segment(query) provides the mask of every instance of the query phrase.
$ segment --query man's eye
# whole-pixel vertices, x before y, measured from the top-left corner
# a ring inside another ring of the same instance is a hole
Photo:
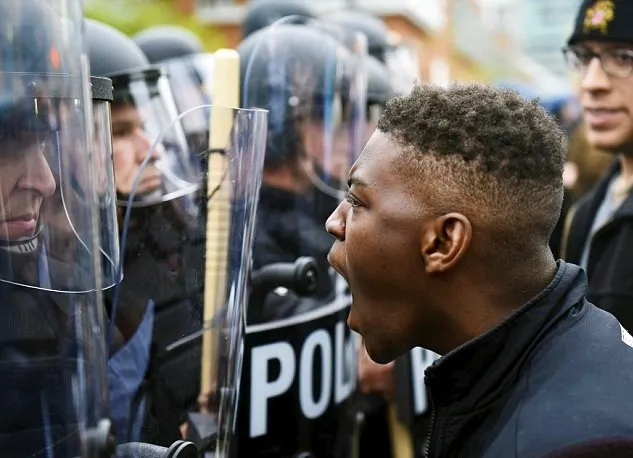
[[[620,50],[622,51],[617,51],[613,53],[613,58],[619,63],[629,64],[633,62],[633,55],[630,51],[626,51]]]
[[[575,52],[577,60],[584,64],[588,64],[594,56],[594,54],[590,52],[586,51],[577,51]]]
[[[345,199],[352,207],[357,207],[361,206],[360,202],[353,197],[350,193],[347,193]]]

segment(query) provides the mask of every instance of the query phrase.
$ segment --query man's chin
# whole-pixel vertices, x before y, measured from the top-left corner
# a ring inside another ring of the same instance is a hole
[[[378,364],[388,364],[396,359],[401,355],[394,355],[383,346],[379,345],[381,344],[372,343],[371,339],[368,341],[363,335],[363,340],[367,353],[372,360]]]
[[[587,135],[587,140],[592,147],[605,152],[613,154],[618,154],[629,148],[630,150],[630,146],[633,142],[633,139],[629,139],[628,136],[615,132],[607,132],[593,131],[588,128]]]

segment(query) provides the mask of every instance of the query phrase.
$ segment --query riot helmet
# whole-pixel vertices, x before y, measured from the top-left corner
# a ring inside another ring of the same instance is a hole
[[[0,403],[3,413],[0,423],[0,446],[3,456],[56,456],[61,457],[100,456],[106,443],[96,444],[94,431],[109,431],[105,408],[104,340],[101,307],[102,288],[109,286],[103,274],[100,216],[113,212],[104,196],[110,195],[113,184],[99,175],[100,159],[92,140],[90,88],[84,45],[81,2],[77,0],[9,0],[0,3],[0,53],[2,60],[0,71],[0,302]]]
[[[203,146],[208,141],[209,107],[203,109],[199,107],[211,104],[211,76],[213,69],[213,54],[205,52],[202,42],[196,35],[187,29],[175,26],[156,26],[144,30],[135,35],[133,39],[142,50],[152,64],[159,64],[166,69],[178,112],[187,114],[181,118],[181,122],[187,136],[189,145],[195,153],[204,150]],[[199,164],[198,157],[194,153],[193,158],[195,163]]]
[[[397,36],[390,31],[385,22],[377,16],[365,11],[345,9],[328,13],[322,16],[323,20],[363,33],[367,36],[369,54],[386,65],[392,81],[397,82],[394,86],[398,93],[404,93],[410,90],[415,80],[419,78],[419,71],[417,67],[417,60],[413,50],[409,49],[400,39],[393,39]]]
[[[358,134],[359,114],[364,112],[365,94],[363,67],[363,48],[355,55],[329,32],[296,24],[281,24],[264,28],[247,38],[238,46],[241,62],[242,106],[247,107],[258,107],[270,110],[265,164],[265,168],[270,170],[293,161],[298,187],[312,183],[327,194],[340,195],[339,191],[322,182],[320,172],[338,182],[345,182],[348,170],[360,149]]]
[[[312,18],[316,18],[316,15],[302,2],[294,0],[254,0],[249,2],[248,1],[246,14],[242,24],[242,39],[245,39],[255,32],[274,23],[280,19],[285,17],[292,16],[299,17],[305,20]]]
[[[327,21],[362,33],[367,37],[368,53],[385,64],[387,54],[390,46],[389,39],[389,29],[383,20],[369,13],[359,10],[339,10],[322,15],[322,19]]]
[[[187,55],[200,53],[204,52],[204,46],[198,37],[192,32],[184,27],[172,26],[156,26],[144,30],[133,36],[133,39],[142,50],[151,63],[158,63]]]

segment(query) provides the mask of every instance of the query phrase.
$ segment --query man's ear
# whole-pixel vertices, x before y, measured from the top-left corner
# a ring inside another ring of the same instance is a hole
[[[424,261],[427,274],[440,273],[448,270],[458,263],[465,253],[470,245],[472,237],[472,226],[467,217],[459,213],[449,213],[436,218],[424,225],[422,229],[421,246],[421,253]]]

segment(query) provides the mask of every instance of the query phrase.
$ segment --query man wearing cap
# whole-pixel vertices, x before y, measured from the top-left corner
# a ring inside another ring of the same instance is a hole
[[[612,153],[617,159],[600,182],[570,212],[567,218],[562,254],[567,261],[581,265],[586,270],[589,281],[588,300],[616,316],[623,326],[630,331],[633,327],[633,200],[631,192],[633,181],[633,29],[630,24],[633,19],[633,2],[622,0],[585,0],[580,8],[573,32],[564,51],[569,66],[580,74],[579,96],[586,126],[587,139],[592,147]]]

